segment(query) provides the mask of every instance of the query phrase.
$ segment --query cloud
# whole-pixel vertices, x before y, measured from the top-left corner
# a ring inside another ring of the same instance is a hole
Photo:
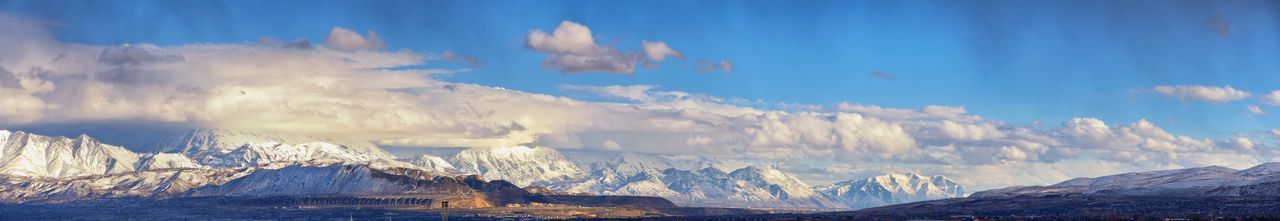
[[[0,67],[0,88],[16,89],[19,90],[23,89],[21,82],[13,73],[6,70],[2,67]]]
[[[1226,38],[1232,36],[1232,28],[1230,24],[1224,19],[1221,16],[1215,15],[1206,20],[1205,26],[1216,33],[1221,37]]]
[[[1152,90],[1164,96],[1176,97],[1180,99],[1187,100],[1201,101],[1209,103],[1218,104],[1234,101],[1246,98],[1250,96],[1247,92],[1234,89],[1230,86],[1217,87],[1213,86],[1189,85],[1175,85],[1173,86],[1155,86]]]
[[[718,71],[722,71],[726,73],[731,73],[734,68],[734,63],[730,61],[724,60],[718,62],[714,62],[706,60],[701,60],[697,61],[698,68],[696,69],[700,72],[706,73]]]
[[[1275,90],[1261,96],[1261,102],[1264,104],[1272,106],[1280,106],[1280,90]]]
[[[896,77],[886,72],[880,71],[875,71],[870,74],[870,75],[875,78],[879,78],[891,81],[896,81]]]
[[[554,69],[564,73],[574,73],[596,71],[609,73],[630,74],[634,72],[640,56],[634,52],[624,52],[609,46],[597,45],[589,28],[583,25],[569,21],[562,21],[558,27],[549,34],[539,29],[531,30],[526,37],[525,46],[532,50],[549,54],[543,63],[544,67]]]
[[[356,32],[340,27],[333,27],[325,41],[325,47],[336,50],[349,52],[363,50],[380,49],[385,46],[382,40],[377,35],[375,32],[369,31],[367,37],[363,36]]]
[[[104,63],[118,65],[134,65],[154,63],[170,63],[181,62],[185,60],[183,56],[179,55],[157,54],[148,50],[148,48],[155,48],[155,46],[143,45],[144,46],[126,45],[116,47],[109,47],[104,49],[99,56],[98,61]]]
[[[1249,105],[1246,107],[1249,112],[1255,115],[1264,115],[1267,113],[1266,112],[1262,110],[1259,106],[1255,105]]]
[[[473,68],[481,66],[481,61],[476,58],[471,56],[463,55],[458,54],[451,51],[445,51],[439,56],[443,59],[447,61],[456,61],[465,62]]]
[[[1280,128],[1275,128],[1277,129],[1272,129],[1269,131],[1271,135],[1276,136],[1278,138],[1280,138]]]
[[[646,55],[652,60],[657,61],[661,61],[668,57],[673,57],[678,59],[682,59],[684,58],[682,53],[671,48],[664,42],[657,41],[653,42],[647,41],[642,41],[643,50]]]

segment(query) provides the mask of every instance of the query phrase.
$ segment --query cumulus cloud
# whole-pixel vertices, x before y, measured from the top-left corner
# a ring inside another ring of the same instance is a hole
[[[549,68],[557,70],[563,73],[573,73],[595,71],[610,73],[630,74],[634,72],[640,57],[636,52],[624,52],[610,46],[597,45],[589,27],[570,21],[562,21],[558,27],[549,34],[540,29],[531,30],[526,37],[525,47],[535,51],[548,53],[548,57],[543,61],[543,66]]]
[[[367,36],[363,36],[356,32],[340,27],[333,27],[325,41],[325,47],[336,50],[343,51],[354,51],[376,49],[380,49],[385,46],[382,40],[377,35],[375,32],[369,31]]]
[[[1175,97],[1185,100],[1190,100],[1218,104],[1244,99],[1250,96],[1247,92],[1234,89],[1230,86],[1225,86],[1219,87],[1213,86],[1191,85],[1175,85],[1171,86],[1155,86],[1152,90],[1159,94],[1166,96]]]
[[[1261,96],[1261,99],[1262,103],[1267,105],[1274,106],[1280,106],[1280,90],[1274,90],[1276,91],[1271,91],[1271,92]]]
[[[668,57],[673,57],[678,59],[682,59],[684,58],[682,53],[671,48],[664,42],[658,42],[642,41],[643,50],[648,58],[655,61],[661,61]]]

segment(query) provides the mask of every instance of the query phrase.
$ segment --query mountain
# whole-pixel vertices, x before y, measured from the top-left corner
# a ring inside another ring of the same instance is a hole
[[[583,173],[579,167],[566,159],[562,154],[550,148],[540,147],[512,146],[513,147],[473,148],[464,150],[454,155],[449,159],[449,163],[464,174],[476,174],[487,178],[505,180],[520,186],[566,181],[581,177]]]
[[[591,193],[615,195],[625,195],[616,192],[625,185],[631,185],[627,188],[637,188],[636,181],[631,179],[648,179],[661,176],[643,176],[658,174],[667,169],[694,170],[707,167],[719,163],[711,159],[702,157],[692,158],[679,158],[662,155],[612,151],[594,151],[574,150],[564,152],[567,157],[581,168],[587,168],[588,174],[575,181],[558,183],[552,188],[558,191],[576,193]],[[659,179],[656,186],[662,186]],[[646,195],[659,195],[654,192]],[[636,193],[645,193],[643,190]],[[633,178],[639,174],[641,176]]]
[[[680,205],[695,206],[773,208],[797,208],[818,209],[843,208],[844,206],[813,191],[801,181],[785,173],[770,167],[749,166],[727,173],[711,167],[698,170],[685,170],[669,168],[659,172],[652,170],[643,170],[630,176],[610,177],[597,177],[552,185],[552,189],[563,192],[584,192],[602,195],[621,195],[654,196],[666,198]]]
[[[425,154],[421,154],[414,158],[409,161],[409,163],[426,170],[438,172],[444,174],[460,174],[460,172],[446,160],[443,158],[431,155]]]
[[[1144,172],[1129,173],[1091,178],[1078,178],[1047,186],[1021,186],[978,192],[971,196],[975,197],[1045,196],[1050,195],[1099,195],[1122,196],[1232,196],[1249,195],[1266,192],[1251,191],[1280,181],[1280,163],[1266,163],[1244,170],[1239,170],[1215,166]]]
[[[173,153],[160,153],[156,154],[144,154],[140,156],[140,160],[135,164],[135,169],[139,171],[160,169],[179,168],[203,168],[204,166],[185,156],[185,155]]]
[[[367,154],[377,158],[386,159],[395,159],[393,155],[380,148],[376,145],[368,142],[350,141],[320,138],[308,136],[297,136],[263,132],[222,129],[194,129],[175,137],[158,141],[150,145],[149,150],[154,153],[183,153],[189,155],[199,155],[204,153],[233,151],[242,147],[247,144],[253,144],[274,143],[292,145],[321,142],[338,146],[342,149],[357,153]]]
[[[842,181],[831,184],[814,187],[814,190],[851,208],[866,208],[912,202],[948,198],[966,197],[966,188],[943,176],[928,177],[913,173],[906,174],[889,174],[871,177],[863,179]]]
[[[139,160],[139,155],[121,147],[104,144],[86,135],[82,135],[76,138],[44,136],[22,132],[12,132],[5,130],[0,130],[0,174],[15,176],[42,177],[51,177],[56,178],[89,175],[96,175],[135,171],[135,165]]]
[[[251,167],[276,162],[294,162],[317,161],[340,162],[360,162],[395,158],[382,158],[373,154],[355,151],[339,145],[321,142],[302,143],[294,145],[272,142],[247,144],[231,150],[220,150],[196,153],[190,156],[202,164],[217,167],[228,168]]]
[[[253,169],[236,169],[178,168],[176,169],[164,169],[62,178],[61,179],[24,177],[0,176],[0,202],[19,202],[42,201],[60,202],[102,198],[155,197],[167,197],[179,194],[198,187],[221,184],[254,171]]]
[[[226,168],[235,167],[250,167],[275,162],[330,161],[337,162],[357,162],[384,159],[395,159],[394,156],[371,143],[342,141],[304,136],[291,136],[268,133],[219,129],[195,129],[187,132],[179,136],[155,142],[149,149],[152,153],[174,153],[183,154],[203,165]]]
[[[319,165],[295,164],[276,169],[262,169],[223,184],[202,187],[185,194],[192,196],[260,196],[283,195],[363,195],[441,193],[463,191],[466,187],[454,179],[438,180],[429,175],[419,175],[397,174],[362,164],[339,164]]]

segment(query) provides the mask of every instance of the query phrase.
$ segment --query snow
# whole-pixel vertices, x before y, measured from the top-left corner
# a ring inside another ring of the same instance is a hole
[[[449,163],[443,158],[426,154],[423,154],[416,157],[410,161],[410,163],[425,170],[439,173],[444,174],[455,174],[459,173],[457,169]]]
[[[121,147],[103,144],[87,136],[82,135],[76,138],[42,136],[23,132],[6,132],[0,157],[0,174],[18,176],[41,177],[68,177],[88,175],[94,175],[134,171],[133,167],[139,159],[138,155]]]
[[[303,136],[295,136],[253,131],[248,131],[221,129],[195,129],[187,132],[179,136],[159,141],[151,145],[150,152],[157,153],[184,153],[188,155],[197,155],[214,152],[235,150],[245,145],[273,143],[296,145],[319,142],[335,145],[352,152],[365,153],[381,159],[394,159],[394,156],[369,142],[349,141]]]
[[[142,156],[135,167],[138,171],[147,170],[177,168],[203,168],[205,167],[182,154],[170,153],[161,153],[159,154],[146,154]]]
[[[966,188],[943,176],[928,177],[913,173],[906,174],[888,174],[866,178],[861,180],[850,180],[814,187],[815,191],[840,202],[852,208],[864,208],[920,201],[946,198],[963,197],[967,194]]]
[[[1156,195],[1235,195],[1250,191],[1246,187],[1253,186],[1280,179],[1280,163],[1265,163],[1246,170],[1238,170],[1216,166],[1143,172],[1129,173],[1091,178],[1077,178],[1049,186],[1012,187],[975,193],[974,196],[1046,195],[1051,194],[1098,194],[1151,196]]]
[[[464,174],[476,174],[490,180],[504,180],[520,186],[527,186],[533,184],[544,184],[574,179],[585,175],[579,167],[566,159],[563,155],[550,148],[543,147],[511,146],[510,147],[474,148],[463,150],[450,158],[449,163]]]

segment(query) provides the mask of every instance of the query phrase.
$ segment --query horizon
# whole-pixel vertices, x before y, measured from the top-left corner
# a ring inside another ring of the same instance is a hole
[[[1143,171],[1211,166],[1241,169],[1280,160],[1280,86],[1279,3],[1268,1],[955,1],[820,1],[804,3],[763,1],[552,1],[522,2],[380,1],[376,2],[236,1],[168,2],[0,1],[0,65],[0,129],[63,136],[88,135],[109,144],[138,148],[194,128],[215,128],[368,141],[387,149],[414,150],[532,145],[564,150],[619,151],[722,159],[728,165],[768,165],[793,175],[812,186],[888,173],[943,175],[976,190],[1058,183],[1069,179]]]

